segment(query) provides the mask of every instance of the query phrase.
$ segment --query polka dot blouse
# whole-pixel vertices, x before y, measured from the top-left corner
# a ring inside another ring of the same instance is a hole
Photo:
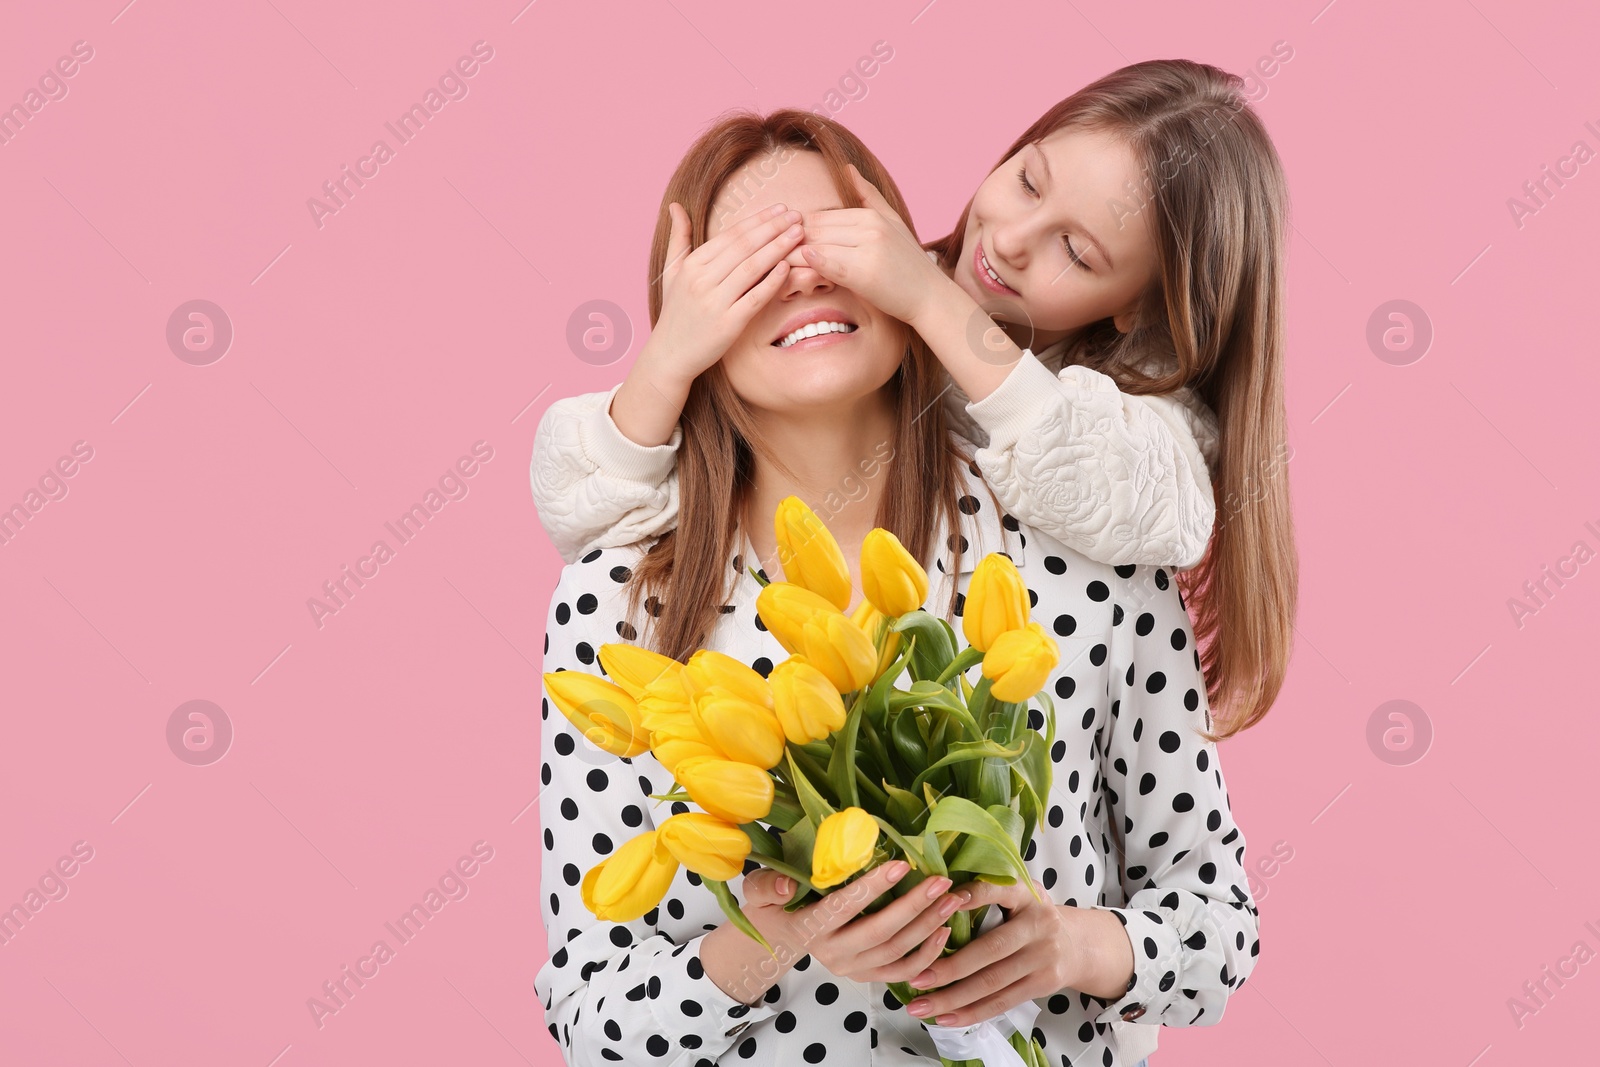
[[[1042,999],[1034,1032],[1050,1063],[1068,1067],[1125,1065],[1117,1020],[1185,1026],[1219,1022],[1228,998],[1253,970],[1258,952],[1258,915],[1241,865],[1246,843],[1232,816],[1216,748],[1196,732],[1210,722],[1191,626],[1171,573],[1161,568],[1098,565],[997,510],[972,467],[961,506],[962,563],[955,574],[940,557],[932,567],[928,610],[942,614],[953,582],[963,595],[978,559],[992,550],[1010,554],[1029,589],[1033,616],[1060,640],[1061,662],[1047,686],[1058,710],[1052,788],[1046,813],[1024,858],[1055,904],[1109,909],[1124,923],[1134,951],[1135,971],[1124,995],[1114,1001],[1067,989]],[[920,1064],[938,1060],[931,1039],[883,985],[836,977],[806,955],[752,1006],[737,1002],[708,977],[698,956],[703,937],[726,919],[696,875],[682,868],[660,905],[635,922],[600,922],[581,904],[581,877],[624,842],[686,806],[647,799],[672,788],[672,778],[652,754],[615,758],[588,746],[546,695],[542,708],[541,818],[543,842],[540,902],[551,955],[535,977],[549,1030],[571,1065],[625,1064],[696,1067],[712,1064]],[[625,581],[648,545],[593,550],[563,570],[549,609],[544,669],[602,672],[595,652],[603,642],[637,640],[643,620],[625,618]],[[744,569],[745,554],[730,559],[731,593],[707,646],[735,656],[765,674],[787,654],[758,621],[754,608],[759,585]],[[983,930],[1004,920],[991,908]],[[742,899],[742,874],[729,887]]]

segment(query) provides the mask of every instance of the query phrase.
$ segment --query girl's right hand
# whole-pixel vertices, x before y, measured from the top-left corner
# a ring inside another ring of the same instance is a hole
[[[785,259],[803,239],[800,213],[777,204],[731,224],[690,252],[690,227],[687,212],[676,202],[669,204],[670,228],[661,313],[639,357],[659,374],[685,388],[699,374],[719,361],[756,315],[780,289],[789,270]]]
[[[794,913],[782,909],[796,890],[794,881],[765,867],[751,873],[744,878],[745,913],[771,943],[775,937],[816,959],[835,975],[861,982],[907,982],[938,959],[951,931],[944,923],[963,901],[946,891],[951,883],[947,877],[930,877],[880,911],[861,917],[860,912],[897,882],[909,866],[902,860],[885,864]]]

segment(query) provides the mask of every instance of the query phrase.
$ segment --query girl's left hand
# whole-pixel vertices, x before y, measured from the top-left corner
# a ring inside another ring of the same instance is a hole
[[[864,208],[840,208],[811,213],[804,217],[805,238],[800,250],[807,264],[830,281],[847,288],[892,317],[912,325],[939,290],[951,283],[922,247],[915,236],[878,191],[852,164],[850,170],[852,181],[866,204]]]
[[[994,1017],[1027,1000],[1051,996],[1073,985],[1082,968],[1086,946],[1080,943],[1074,915],[1079,909],[1051,903],[1044,886],[1034,879],[1039,900],[1020,881],[1008,887],[975,880],[956,892],[971,894],[971,900],[959,907],[966,911],[992,903],[1008,910],[1005,921],[934,964],[909,982],[916,989],[934,989],[907,1004],[907,1011],[915,1017],[930,1018],[939,1026],[964,1026]]]

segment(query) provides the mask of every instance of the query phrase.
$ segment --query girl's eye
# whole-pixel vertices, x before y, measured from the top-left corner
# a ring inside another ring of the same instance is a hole
[[[1075,265],[1087,271],[1093,270],[1079,255],[1073,247],[1070,235],[1064,235],[1063,240],[1067,253]]]
[[[1028,180],[1025,167],[1018,171],[1018,179],[1023,189],[1030,195],[1036,195],[1036,191],[1034,187]]]

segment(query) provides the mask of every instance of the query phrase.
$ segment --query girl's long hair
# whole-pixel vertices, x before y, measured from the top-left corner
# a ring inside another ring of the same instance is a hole
[[[642,618],[637,610],[643,598],[649,648],[680,661],[704,645],[739,574],[730,568],[757,454],[787,473],[788,469],[760,435],[758,422],[730,384],[719,361],[692,383],[681,420],[682,438],[678,457],[679,511],[677,528],[658,539],[624,579],[629,585],[629,617]],[[846,206],[865,207],[853,187],[846,164],[854,164],[910,227],[912,223],[901,194],[881,163],[856,136],[834,121],[806,111],[782,110],[765,116],[737,111],[718,121],[694,143],[676,169],[663,195],[649,261],[649,314],[652,327],[661,314],[670,222],[667,205],[677,201],[689,215],[692,248],[705,243],[715,201],[744,164],[766,157],[726,191],[724,210],[734,217],[770,171],[803,151],[819,154]],[[943,387],[941,364],[909,328],[907,350],[893,381],[896,424],[888,458],[874,476],[886,478],[874,524],[893,532],[913,555],[925,563],[933,557],[941,518],[949,531],[959,531],[960,464],[970,462],[947,431],[940,398]],[[946,616],[952,618],[956,599],[953,580]],[[959,561],[961,540],[953,536],[949,549]],[[807,501],[827,521],[825,502]],[[640,640],[639,635],[622,631],[621,640]]]
[[[1084,327],[1068,340],[1067,360],[1105,372],[1129,394],[1162,394],[1189,386],[1216,412],[1220,431],[1219,461],[1211,472],[1217,508],[1215,531],[1200,564],[1178,576],[1193,618],[1219,740],[1260,722],[1281,690],[1293,642],[1298,572],[1285,467],[1288,457],[1284,403],[1284,257],[1289,197],[1281,163],[1263,124],[1244,96],[1241,77],[1185,59],[1132,64],[1101,78],[1052,107],[1006,150],[997,166],[1055,131],[1071,128],[1109,133],[1128,145],[1143,176],[1119,210],[1148,211],[1159,264],[1159,282],[1145,295],[1129,333],[1119,333],[1110,318]],[[959,261],[971,201],[949,235],[928,245],[949,270]],[[1154,378],[1139,369],[1151,355],[1175,357],[1175,370]]]

